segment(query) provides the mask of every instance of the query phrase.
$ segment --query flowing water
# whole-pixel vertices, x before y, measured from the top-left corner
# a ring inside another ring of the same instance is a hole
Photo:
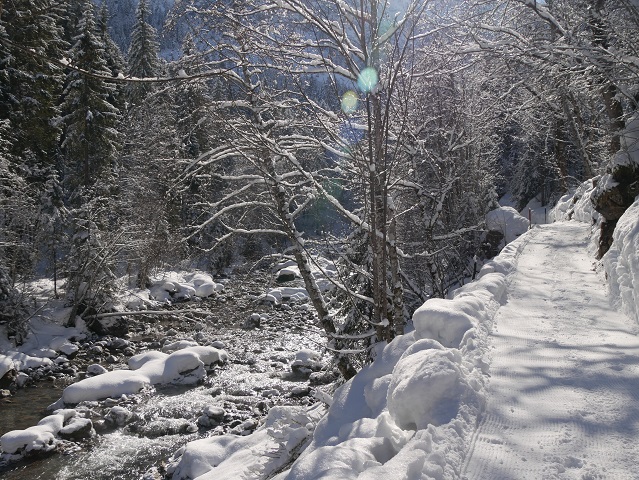
[[[200,438],[225,433],[248,419],[258,419],[270,406],[310,401],[290,395],[293,386],[307,385],[307,380],[291,375],[289,363],[300,349],[319,350],[322,340],[318,331],[305,312],[288,312],[269,313],[269,321],[258,329],[248,330],[237,328],[239,322],[219,321],[208,322],[198,331],[225,343],[230,359],[228,364],[214,369],[206,384],[191,388],[155,388],[148,393],[135,396],[132,401],[123,405],[139,418],[135,425],[100,434],[80,447],[75,444],[65,444],[62,453],[55,453],[43,458],[21,462],[0,473],[0,477],[13,480],[129,480],[145,478],[161,478],[158,473],[174,452],[187,442]],[[0,434],[13,429],[22,429],[34,425],[47,414],[46,407],[60,397],[62,389],[51,382],[45,382],[36,387],[19,390],[16,395],[0,404]],[[180,426],[197,425],[197,419],[207,405],[222,406],[227,413],[226,424],[210,429],[199,428],[194,433],[186,433]]]

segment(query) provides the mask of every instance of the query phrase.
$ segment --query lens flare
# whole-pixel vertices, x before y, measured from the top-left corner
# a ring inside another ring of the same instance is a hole
[[[375,69],[371,67],[368,67],[363,70],[359,74],[357,83],[359,88],[363,93],[367,93],[372,91],[376,86],[379,80],[378,75]]]
[[[357,95],[354,91],[350,90],[345,92],[341,100],[341,107],[343,112],[347,114],[351,114],[351,113],[355,112],[358,106],[358,99]]]

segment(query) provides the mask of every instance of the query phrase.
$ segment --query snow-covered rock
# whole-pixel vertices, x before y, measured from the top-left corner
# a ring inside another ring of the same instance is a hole
[[[88,366],[86,371],[87,373],[88,374],[93,376],[98,375],[104,374],[108,372],[108,370],[102,366],[98,364],[92,364]]]
[[[296,279],[301,277],[298,266],[290,266],[280,269],[277,273],[276,282],[281,283],[292,281]]]
[[[196,479],[201,480],[234,480],[240,478],[255,478],[258,471],[261,478],[267,478],[287,463],[292,453],[301,448],[310,436],[316,420],[301,407],[271,407],[263,425],[251,435],[245,436],[230,434],[206,438],[191,442],[176,452],[170,460],[167,470],[174,480]],[[254,428],[255,422],[242,426]]]
[[[500,207],[491,211],[486,214],[486,226],[489,231],[497,231],[503,234],[506,245],[513,241],[528,230],[529,226],[528,220],[522,216],[513,207]]]
[[[90,401],[110,397],[118,397],[124,394],[132,394],[138,392],[148,385],[163,384],[180,384],[187,385],[197,383],[206,376],[205,368],[219,362],[226,362],[228,358],[227,352],[212,347],[198,346],[192,346],[169,354],[156,351],[151,351],[131,357],[127,363],[132,370],[115,370],[82,380],[65,388],[61,400],[66,404],[76,404],[83,401]]]
[[[198,346],[198,343],[192,340],[180,340],[165,344],[162,348],[162,352],[167,353],[171,353],[183,349],[191,347]]]
[[[0,379],[1,379],[9,372],[14,371],[16,370],[15,365],[12,359],[6,356],[2,355],[0,355]]]
[[[6,433],[0,437],[0,451],[10,454],[14,454],[22,452],[27,453],[35,451],[40,451],[47,452],[52,450],[57,446],[57,441],[56,437],[70,419],[76,416],[77,412],[72,409],[57,410],[51,415],[46,417],[39,421],[37,425],[28,428],[24,430],[14,430]]]
[[[466,383],[460,364],[461,357],[458,351],[447,349],[435,349],[419,350],[411,355],[403,356],[393,370],[392,377],[388,390],[388,410],[395,423],[404,430],[423,430],[430,424],[438,426],[448,422],[457,415],[460,403],[470,389]]]

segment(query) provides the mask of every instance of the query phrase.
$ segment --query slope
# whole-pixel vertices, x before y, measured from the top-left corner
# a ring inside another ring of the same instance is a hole
[[[594,262],[587,252],[588,225],[575,222],[560,222],[535,229],[518,260],[518,269],[513,273],[506,303],[498,310],[492,335],[493,350],[486,408],[472,443],[462,477],[468,480],[578,479],[639,479],[636,463],[639,453],[639,342],[636,324],[610,306],[600,274],[594,271]]]

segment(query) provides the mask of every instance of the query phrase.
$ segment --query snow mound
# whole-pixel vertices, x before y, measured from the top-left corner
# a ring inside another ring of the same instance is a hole
[[[57,443],[56,435],[68,424],[70,420],[76,416],[77,412],[72,409],[57,410],[51,415],[46,417],[39,421],[37,425],[28,428],[24,430],[14,430],[4,434],[0,439],[0,450],[4,453],[11,454],[26,453],[34,451],[40,451],[47,452],[52,450],[56,447]]]
[[[338,273],[335,264],[330,260],[318,255],[314,256],[310,265],[311,273],[321,291],[325,292],[335,288],[330,279],[337,277]],[[301,277],[300,269],[294,260],[286,260],[276,265],[274,269],[276,281],[282,283],[294,280]],[[306,296],[305,289],[303,289]]]
[[[278,480],[339,479],[351,478],[366,479],[437,479],[454,478],[470,442],[483,401],[488,331],[506,289],[507,276],[514,271],[518,255],[526,239],[526,234],[507,246],[498,257],[488,262],[480,271],[479,280],[458,289],[451,300],[428,300],[414,315],[415,331],[396,338],[389,344],[380,346],[375,360],[335,392],[328,414],[318,424],[311,443],[289,470],[273,478]],[[422,337],[427,332],[453,347],[447,347],[434,338]]]
[[[302,287],[280,287],[269,290],[261,299],[277,304],[284,302],[292,302],[303,303],[309,301],[309,296],[306,289]]]
[[[50,358],[44,357],[37,357],[14,351],[9,351],[4,355],[0,355],[0,371],[4,364],[7,368],[11,364],[11,369],[15,369],[16,371],[20,371],[32,368],[37,368],[43,366],[48,366],[53,364]],[[33,349],[30,353],[37,353]]]
[[[29,333],[21,346],[17,347],[5,341],[0,347],[0,379],[10,370],[18,372],[25,370],[49,366],[53,364],[53,360],[61,354],[72,356],[79,350],[78,346],[72,343],[72,339],[86,338],[84,331],[78,328],[67,328],[61,325],[53,324],[38,318],[33,318],[29,323],[28,327]]]
[[[620,308],[630,317],[639,323],[639,258],[637,254],[639,250],[639,197],[626,211],[618,221],[613,236],[613,242],[610,249],[603,257],[603,264],[609,280],[608,284],[611,292],[611,296],[616,307]]]
[[[216,283],[209,274],[202,272],[187,273],[179,272],[167,272],[162,276],[154,279],[151,286],[148,290],[136,293],[143,303],[146,295],[152,301],[163,303],[170,303],[176,301],[187,301],[195,297],[204,298],[224,290],[224,285],[220,283]],[[134,306],[140,302],[132,301],[127,305]]]
[[[415,327],[415,335],[416,339],[421,339],[428,338],[436,340],[446,347],[453,348],[459,348],[465,332],[477,325],[476,319],[468,312],[465,303],[452,300],[436,298],[432,298],[422,305],[413,315],[413,323]]]
[[[422,350],[402,358],[395,367],[388,390],[388,410],[395,423],[404,430],[423,430],[430,424],[438,426],[448,422],[457,415],[460,402],[469,389],[465,381],[460,365],[461,357],[458,351],[451,350],[430,349]]]
[[[218,362],[226,362],[228,358],[227,352],[212,347],[198,346],[191,346],[169,354],[156,351],[150,351],[131,357],[128,362],[130,370],[115,370],[84,379],[65,388],[61,400],[66,404],[75,404],[85,401],[92,401],[110,397],[118,397],[124,394],[132,394],[138,392],[148,385],[163,384],[173,384],[190,385],[201,381],[206,375],[206,367]]]
[[[516,209],[509,207],[500,207],[491,211],[486,214],[486,226],[489,231],[497,231],[502,233],[506,244],[510,243],[529,229],[529,223],[527,219],[519,214]]]

